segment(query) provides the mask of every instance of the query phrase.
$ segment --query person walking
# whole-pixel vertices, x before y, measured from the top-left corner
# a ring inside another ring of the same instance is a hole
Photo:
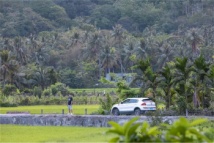
[[[72,104],[73,99],[71,95],[69,95],[68,100],[68,104],[67,102],[68,108],[69,113],[67,114],[73,115]]]

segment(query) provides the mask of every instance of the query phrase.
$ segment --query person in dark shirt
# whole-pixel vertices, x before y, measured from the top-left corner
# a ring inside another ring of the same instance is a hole
[[[68,100],[68,104],[67,102],[69,114],[73,115],[72,104],[73,99],[71,95],[69,95]]]

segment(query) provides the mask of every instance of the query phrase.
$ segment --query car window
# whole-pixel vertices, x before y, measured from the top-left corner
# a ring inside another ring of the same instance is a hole
[[[131,98],[130,103],[137,103],[138,101],[138,99],[132,99]]]
[[[127,99],[123,101],[122,104],[125,104],[130,103],[130,99]]]
[[[154,102],[150,99],[144,99],[141,101],[146,102]]]

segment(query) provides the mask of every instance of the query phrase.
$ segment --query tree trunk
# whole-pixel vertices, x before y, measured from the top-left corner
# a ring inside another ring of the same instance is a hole
[[[193,102],[195,109],[197,106],[197,90],[195,86],[193,96]]]

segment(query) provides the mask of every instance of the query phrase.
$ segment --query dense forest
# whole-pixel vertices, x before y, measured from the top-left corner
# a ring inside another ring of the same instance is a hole
[[[150,91],[154,98],[159,94],[164,94],[165,100],[169,101],[175,93],[185,95],[194,94],[195,105],[200,101],[210,100],[214,84],[214,12],[214,0],[107,0],[4,0],[0,0],[0,66],[1,70],[0,81],[2,92],[6,93],[5,88],[23,93],[28,93],[37,88],[44,90],[50,86],[57,83],[61,83],[71,88],[93,88],[96,84],[100,87],[111,87],[115,85],[104,82],[102,77],[105,77],[107,73],[130,73],[135,75],[135,80],[129,85],[124,85],[118,84],[119,87],[141,87],[144,93]],[[197,99],[200,94],[202,99]]]

